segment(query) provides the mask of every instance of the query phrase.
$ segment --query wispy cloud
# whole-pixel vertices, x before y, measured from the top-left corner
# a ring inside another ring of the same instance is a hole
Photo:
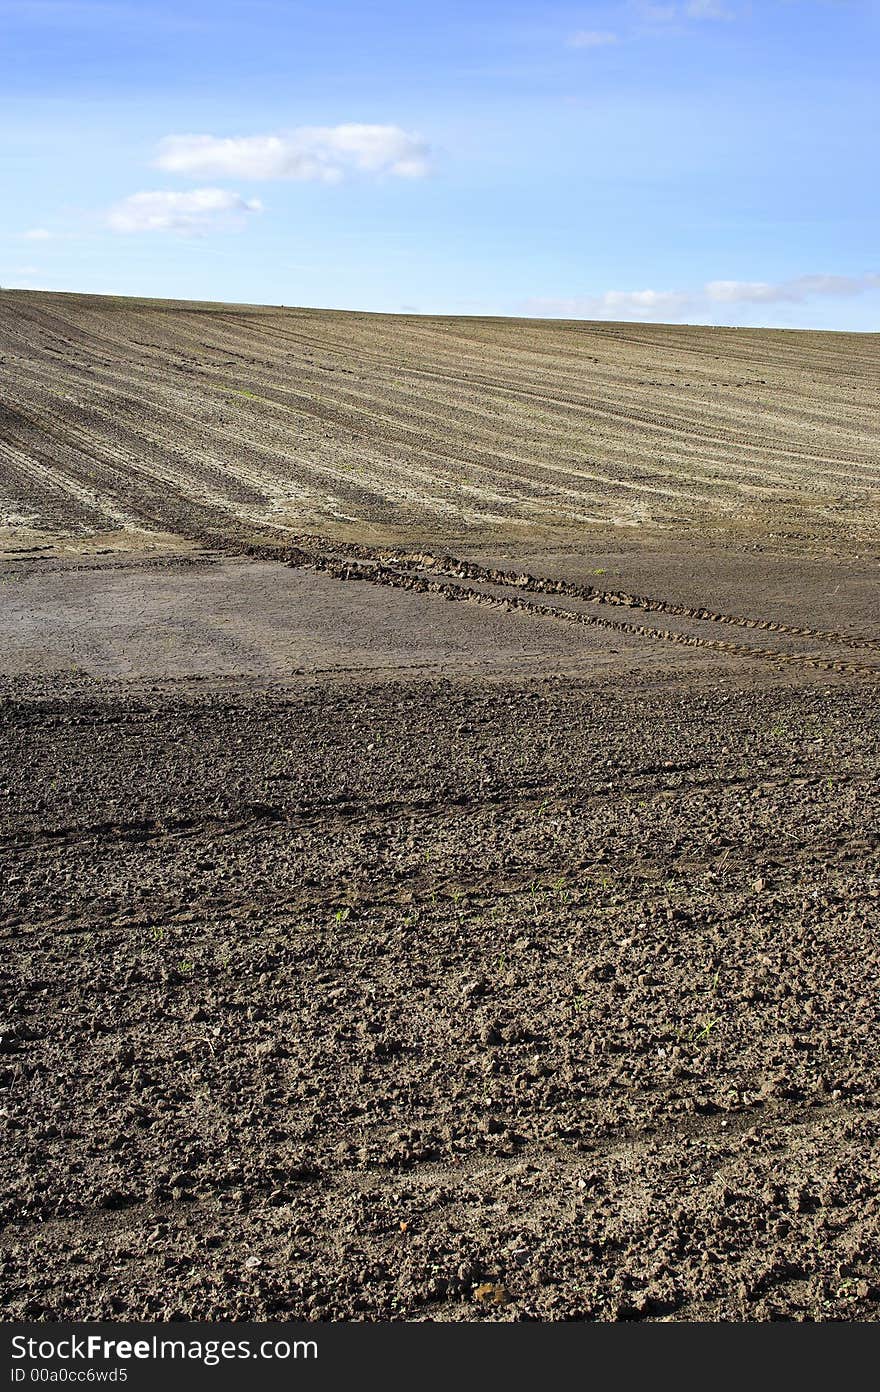
[[[752,282],[721,280],[708,282],[704,288],[705,297],[716,303],[802,303],[814,297],[850,297],[880,287],[880,274],[867,274],[860,277],[818,274],[806,275],[780,282]]]
[[[676,4],[637,3],[635,7],[638,17],[646,23],[656,25],[668,24],[674,22],[679,16],[680,7]]]
[[[717,0],[688,0],[684,7],[685,13],[689,18],[701,20],[726,20],[735,18],[735,14]]]
[[[566,298],[534,298],[528,302],[528,312],[535,315],[570,318],[672,321],[715,314],[720,306],[729,306],[802,304],[817,298],[851,297],[880,289],[880,274],[868,273],[860,276],[822,274],[806,275],[778,282],[722,280],[712,280],[695,289],[671,290],[646,289],[631,291],[610,290],[598,295]]]
[[[167,172],[214,178],[230,177],[260,180],[287,179],[336,183],[352,173],[419,178],[429,173],[429,147],[418,136],[393,125],[371,125],[350,123],[331,127],[302,127],[283,133],[240,137],[217,137],[209,135],[172,135],[161,141],[155,164]]]
[[[139,192],[131,195],[112,207],[106,215],[106,224],[113,232],[126,234],[149,232],[175,233],[185,235],[198,235],[217,230],[234,230],[243,226],[247,216],[262,210],[262,204],[257,200],[246,200],[236,193],[217,188],[202,188],[183,192],[163,190]]]
[[[574,33],[568,38],[567,43],[569,47],[587,49],[613,45],[619,42],[618,34],[610,31],[588,30],[582,30]]]
[[[682,3],[650,3],[650,0],[636,0],[634,8],[638,19],[648,26],[659,27],[675,25],[684,25],[688,21],[726,21],[736,18],[735,12],[719,0],[686,0]]]
[[[629,0],[628,10],[623,13],[623,33],[607,30],[582,30],[572,33],[566,41],[569,48],[590,49],[627,42],[647,34],[669,33],[677,34],[686,33],[692,22],[732,20],[737,15],[720,0],[677,0],[673,3],[656,3],[652,0]]]
[[[28,230],[21,234],[23,239],[37,242],[51,240],[54,234],[44,227],[37,227]]]
[[[566,298],[537,297],[528,301],[529,313],[549,317],[609,319],[633,319],[637,320],[673,318],[682,312],[691,302],[692,297],[686,292],[645,289],[636,291],[608,291],[595,296],[582,296]]]

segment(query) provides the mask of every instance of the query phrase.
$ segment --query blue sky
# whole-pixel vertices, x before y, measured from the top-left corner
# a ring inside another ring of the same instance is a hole
[[[397,311],[514,314],[880,330],[878,71],[880,67],[880,0],[619,0],[615,3],[351,3],[268,0],[0,0],[0,284],[40,288]]]

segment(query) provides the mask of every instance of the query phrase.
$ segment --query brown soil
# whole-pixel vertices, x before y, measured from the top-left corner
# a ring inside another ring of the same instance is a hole
[[[880,335],[376,315],[251,306],[203,305],[5,291],[0,294],[0,358],[5,386],[0,426],[6,524],[72,530],[121,526],[178,531],[231,517],[376,542],[444,538],[460,546],[493,533],[507,541],[574,528],[651,527],[782,543],[788,554],[815,539],[875,546],[880,538],[880,431],[875,400],[880,358]]]
[[[877,808],[876,425],[865,409],[877,339],[855,336],[416,319],[0,294],[0,495],[7,524],[0,570],[0,895],[3,941],[0,1083],[5,1124],[0,1286],[8,1318],[876,1319],[880,1308],[880,966]],[[575,462],[588,447],[602,486]]]

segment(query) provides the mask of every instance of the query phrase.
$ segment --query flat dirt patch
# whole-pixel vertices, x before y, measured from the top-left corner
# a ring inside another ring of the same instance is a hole
[[[866,404],[875,337],[385,317],[0,293],[0,494],[0,899],[3,952],[0,1087],[8,1138],[3,1160],[0,1292],[9,1319],[875,1320],[880,1310],[880,1021],[876,423]]]
[[[586,629],[467,603],[444,603],[432,594],[410,594],[385,586],[342,584],[327,574],[273,563],[221,558],[161,564],[44,564],[0,566],[4,600],[0,613],[0,674],[81,674],[95,678],[172,679],[238,676],[282,679],[300,673],[360,671],[503,670],[581,662],[592,668],[629,655],[632,662],[645,659],[639,638],[601,629]]]

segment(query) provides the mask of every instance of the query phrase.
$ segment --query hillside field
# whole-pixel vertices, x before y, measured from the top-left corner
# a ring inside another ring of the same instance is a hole
[[[0,294],[0,1102],[8,1128],[1,1187],[0,1290],[7,1319],[876,1320],[880,1311],[880,881],[877,832],[880,512],[880,335],[350,313],[271,306],[196,304],[2,290]]]

